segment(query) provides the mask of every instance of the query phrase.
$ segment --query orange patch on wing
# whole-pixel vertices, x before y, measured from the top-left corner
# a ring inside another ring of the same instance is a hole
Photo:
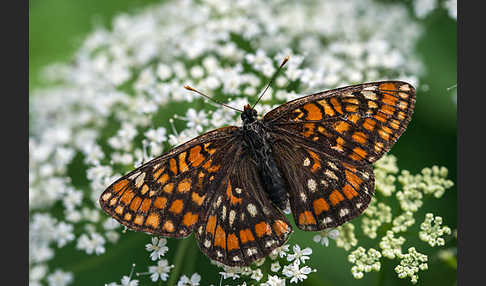
[[[348,116],[348,120],[353,123],[356,124],[357,122],[360,118],[361,117],[357,114],[356,113],[352,114]]]
[[[161,209],[164,209],[166,206],[167,202],[167,198],[163,197],[157,197],[154,202],[154,207]]]
[[[211,143],[207,143],[205,144],[204,145],[204,150],[207,152],[211,155],[216,151],[216,148],[211,149],[208,147],[212,144]]]
[[[399,121],[395,119],[391,119],[389,122],[389,125],[394,129],[399,129],[400,125],[400,122]]]
[[[346,180],[352,184],[356,189],[358,189],[360,184],[364,181],[360,178],[354,173],[350,171],[346,170],[345,171]]]
[[[118,193],[127,185],[129,181],[126,179],[122,180],[120,180],[120,181],[114,184],[113,188],[113,192],[116,194]]]
[[[227,238],[227,250],[230,251],[234,249],[239,249],[239,246],[238,239],[235,234],[229,234]]]
[[[144,217],[141,215],[137,215],[134,220],[134,223],[140,225],[142,225],[144,220]]]
[[[226,248],[226,235],[225,231],[220,227],[222,226],[217,226],[215,235],[214,240],[214,246],[218,246],[224,249]]]
[[[237,197],[233,195],[232,190],[231,182],[228,179],[228,183],[226,192],[227,198],[229,198],[230,201],[232,205],[241,204],[242,200],[242,199]]]
[[[201,147],[202,146],[198,145],[194,147],[189,151],[189,155],[188,160],[192,166],[196,167],[200,165],[204,160],[205,159],[204,155],[200,153],[201,149]]]
[[[341,105],[337,99],[333,97],[330,100],[331,103],[336,111],[341,114],[343,113]]]
[[[128,205],[132,199],[135,195],[136,194],[129,189],[128,188],[122,196],[120,200],[126,205]]]
[[[213,215],[209,217],[206,226],[206,232],[208,232],[214,234],[216,223],[216,216]]]
[[[400,109],[405,110],[406,110],[407,106],[408,108],[408,103],[404,101],[399,101],[397,105]]]
[[[183,219],[183,223],[184,225],[189,227],[195,224],[198,220],[198,214],[193,214],[192,212],[188,212],[184,215]]]
[[[358,143],[362,144],[366,143],[367,139],[367,135],[362,132],[355,132],[352,136],[353,140]]]
[[[310,155],[312,158],[314,163],[311,169],[312,172],[314,172],[321,167],[320,159],[317,154],[309,150],[306,151],[310,154]]]
[[[190,190],[191,186],[191,180],[190,178],[186,178],[184,179],[178,183],[177,190],[180,193],[184,193]]]
[[[165,173],[158,179],[158,183],[162,184],[162,185],[166,183],[169,179],[169,175],[166,173]]]
[[[179,169],[181,173],[182,173],[188,170],[189,169],[187,164],[186,164],[185,160],[187,153],[185,152],[179,154],[178,163],[179,161]]]
[[[345,110],[348,112],[353,112],[353,113],[357,111],[359,107],[358,105],[350,104],[349,104],[345,106]]]
[[[163,172],[164,168],[159,168],[153,175],[154,180],[157,180],[161,174]]]
[[[357,147],[353,149],[353,152],[356,154],[361,158],[366,158],[367,152],[361,148]]]
[[[163,187],[163,190],[164,192],[169,194],[172,193],[174,186],[174,184],[173,183],[169,183]]]
[[[175,229],[174,225],[171,220],[167,220],[164,224],[162,228],[168,232],[173,232]]]
[[[158,228],[160,220],[160,218],[158,214],[157,213],[151,212],[148,216],[145,222],[145,226],[146,225],[153,227],[154,229]]]
[[[357,196],[358,194],[353,187],[352,187],[348,184],[346,184],[342,189],[342,190],[344,194],[348,199],[352,199],[352,198]]]
[[[140,209],[143,212],[147,212],[149,210],[152,200],[148,198],[145,198],[142,202]]]
[[[245,229],[240,231],[240,237],[241,243],[245,244],[246,243],[249,241],[254,241],[255,239],[250,229]]]
[[[338,121],[334,126],[335,130],[340,133],[342,133],[348,130],[349,130],[350,126],[351,125],[343,121]]]
[[[398,99],[394,96],[390,94],[389,93],[391,92],[387,92],[383,94],[382,102],[389,105],[395,105],[395,103]],[[396,94],[396,92],[393,93]]]
[[[369,131],[370,131],[374,130],[376,123],[377,122],[371,119],[367,118],[366,118],[363,123],[363,127]]]
[[[265,234],[270,235],[272,232],[270,226],[265,222],[263,221],[255,225],[255,232],[258,237],[262,237]]]
[[[142,201],[142,198],[137,196],[137,197],[134,198],[131,203],[129,207],[132,211],[137,211]]]
[[[313,205],[314,209],[314,213],[315,211],[316,215],[318,215],[325,211],[328,211],[330,208],[328,204],[323,198],[319,198],[319,199],[314,200]]]
[[[107,201],[112,195],[112,193],[108,192],[102,195],[102,197],[103,201]]]
[[[124,207],[120,205],[119,205],[115,208],[115,212],[120,215],[123,213],[124,209]]]
[[[172,157],[169,161],[169,168],[171,172],[175,175],[177,175],[178,174],[177,163],[175,159],[173,158]]]
[[[387,82],[379,85],[378,88],[380,90],[388,91],[394,93],[396,93],[397,88],[394,83]]]
[[[131,214],[127,212],[126,214],[125,212],[124,219],[126,221],[131,221],[132,217],[132,215]]]
[[[313,123],[305,123],[303,127],[304,131],[302,134],[304,137],[308,137],[313,134],[314,134],[315,124]]]
[[[320,110],[316,105],[312,103],[309,103],[303,106],[303,107],[307,112],[307,120],[321,120],[322,118],[322,114]]]
[[[283,234],[287,233],[289,230],[289,225],[283,221],[281,220],[276,220],[273,225],[273,228],[275,232],[279,237]]]
[[[192,201],[198,205],[199,206],[201,206],[204,201],[205,195],[201,196],[198,194],[199,193],[193,192],[191,196],[192,196]]]
[[[379,121],[384,122],[388,121],[387,120],[387,116],[384,114],[380,112],[377,112],[373,117]]]
[[[299,224],[302,225],[316,224],[316,221],[313,214],[309,211],[303,211],[299,216]]]
[[[393,115],[395,111],[395,108],[391,106],[387,105],[382,105],[381,109],[379,110],[382,112],[388,115]]]
[[[383,139],[388,141],[390,139],[391,130],[387,128],[385,127],[387,126],[383,126],[379,131],[378,129],[378,133]],[[389,130],[390,132],[388,132]]]
[[[318,102],[320,105],[324,107],[324,111],[326,115],[330,116],[334,116],[335,112],[334,111],[328,103],[327,100],[322,100]]]
[[[142,187],[141,192],[142,196],[143,195],[149,190],[149,188],[145,183]]]
[[[329,199],[330,201],[332,206],[336,206],[340,202],[344,200],[344,198],[340,192],[336,190],[335,190],[329,195]]]
[[[337,145],[330,147],[341,152],[343,152],[343,147],[345,144],[345,140],[343,138],[339,137],[336,140]]]
[[[177,214],[181,213],[183,208],[184,204],[182,200],[178,199],[173,201],[170,208],[169,209],[170,212]]]

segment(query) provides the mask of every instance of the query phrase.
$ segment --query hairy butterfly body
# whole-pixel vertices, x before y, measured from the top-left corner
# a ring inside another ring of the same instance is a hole
[[[247,104],[241,115],[243,127],[228,126],[208,132],[181,145],[127,174],[108,187],[100,197],[100,204],[103,210],[130,229],[168,237],[185,237],[194,232],[201,250],[210,258],[230,266],[244,266],[266,256],[274,249],[284,244],[292,231],[292,227],[282,211],[290,205],[296,226],[302,230],[315,231],[338,226],[360,215],[367,207],[374,192],[374,178],[372,164],[386,153],[404,131],[410,121],[415,101],[415,89],[408,83],[397,81],[383,81],[339,88],[306,96],[279,106],[258,119],[255,110]]]

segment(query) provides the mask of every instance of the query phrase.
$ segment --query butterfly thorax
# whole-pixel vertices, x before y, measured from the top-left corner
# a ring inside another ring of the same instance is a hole
[[[242,129],[243,141],[247,151],[257,164],[264,188],[269,198],[275,205],[281,209],[286,209],[288,198],[286,183],[276,163],[266,130],[263,121],[257,119],[255,110],[245,106],[245,109],[241,116],[244,123]]]

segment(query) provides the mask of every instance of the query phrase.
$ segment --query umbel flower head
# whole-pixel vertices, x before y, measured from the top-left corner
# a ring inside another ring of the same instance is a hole
[[[256,108],[260,115],[279,104],[316,91],[362,82],[393,78],[404,80],[416,85],[423,69],[415,54],[414,47],[422,30],[403,5],[369,0],[337,1],[277,1],[181,0],[152,6],[133,14],[121,14],[114,18],[111,29],[97,27],[81,44],[72,61],[48,67],[45,72],[46,79],[52,83],[51,87],[35,91],[30,102],[29,173],[29,264],[31,284],[67,285],[77,279],[75,275],[55,267],[56,256],[67,245],[90,256],[103,256],[132,234],[102,213],[97,201],[100,195],[110,183],[135,167],[208,130],[227,125],[241,125],[240,119],[233,110],[216,105],[183,88],[186,83],[237,109],[255,100],[283,58],[290,55],[290,61]],[[290,241],[291,245],[285,245],[270,256],[271,272],[259,269],[264,260],[248,268],[222,270],[222,278],[241,278],[266,285],[282,285],[301,282],[318,270],[306,264],[312,262],[310,243]],[[204,276],[180,272],[181,265],[167,259],[166,254],[171,252],[164,238],[147,238],[147,276],[119,278],[123,285],[136,285],[140,279],[149,278],[143,284],[158,280],[165,281],[172,275],[177,275],[181,285],[218,284],[218,281],[206,281]],[[403,173],[404,182],[413,181],[415,188],[404,188],[399,199],[405,211],[417,209],[414,194],[423,190],[440,196],[450,184],[444,184],[444,170],[433,170],[415,178]],[[336,240],[336,245],[349,251],[358,244],[354,224],[346,224],[318,238],[322,244],[329,245],[328,237]],[[377,237],[381,226],[397,220],[392,218],[388,206],[378,202],[365,224],[369,230],[367,237]],[[388,167],[397,163],[392,160],[382,166],[381,176],[377,176],[377,187],[389,196],[394,193],[395,172]],[[359,247],[355,261],[363,261],[365,273],[370,265],[374,271],[379,269],[380,251],[363,253]],[[399,243],[391,238],[383,243],[394,250]],[[408,216],[402,215],[401,220],[410,221]],[[432,184],[419,185],[424,179]]]

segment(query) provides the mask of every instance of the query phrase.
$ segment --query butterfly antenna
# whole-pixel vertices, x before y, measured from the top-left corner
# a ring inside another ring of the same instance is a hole
[[[274,74],[269,82],[258,99],[252,107],[252,109],[254,108],[263,96],[267,90],[273,82],[277,76],[284,65],[288,62],[289,58],[289,56],[286,56],[275,73]]]
[[[188,85],[185,85],[184,88],[190,91],[191,91],[195,92],[209,100],[226,107],[236,111],[239,112],[243,112],[243,111],[233,107],[221,102],[215,100],[199,91],[193,88]]]

